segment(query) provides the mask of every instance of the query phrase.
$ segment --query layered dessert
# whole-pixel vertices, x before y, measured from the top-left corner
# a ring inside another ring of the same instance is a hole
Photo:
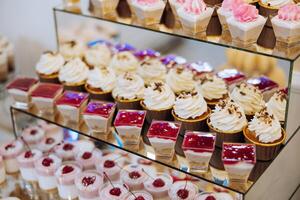
[[[19,171],[19,167],[17,159],[17,155],[18,156],[23,152],[24,146],[22,142],[18,140],[17,140],[2,144],[0,148],[0,155],[1,155],[3,159],[6,172],[6,173],[11,174],[16,173]]]
[[[180,181],[173,183],[173,184],[169,190],[168,193],[171,200],[183,199],[186,200],[194,200],[195,197],[197,193],[197,189],[195,185],[192,182],[188,181]]]
[[[185,156],[189,163],[191,170],[194,170],[207,171],[210,159],[214,150],[216,136],[215,135],[211,133],[191,131],[187,131],[184,136],[182,147]]]
[[[32,102],[36,107],[38,109],[39,115],[48,117],[52,116],[53,119],[55,115],[55,105],[54,107],[55,102],[60,95],[61,95],[63,91],[63,87],[62,86],[58,84],[46,83],[39,83],[36,87],[32,92],[31,94]]]
[[[80,175],[81,171],[81,169],[78,165],[74,164],[63,164],[63,165],[59,167],[55,173],[55,174],[57,181],[58,184],[57,185],[58,191],[60,198],[65,199],[74,199],[78,197],[78,193],[77,189],[75,185],[75,178]]]
[[[139,61],[138,60],[131,51],[121,51],[119,50],[113,57],[110,63],[109,67],[114,70],[114,72],[118,75],[122,74],[126,72],[136,72],[137,69],[139,65]]]
[[[83,56],[84,46],[81,42],[73,40],[69,41],[66,41],[61,43],[59,49],[61,54],[64,58],[64,59],[68,61],[73,59],[76,58],[81,58]]]
[[[249,176],[256,162],[255,145],[251,144],[231,143],[224,143],[223,146],[222,154],[222,158],[226,172],[228,173],[229,179],[232,182],[239,182],[243,183],[247,182]]]
[[[5,168],[2,156],[0,156],[0,184],[4,183],[6,179],[6,175]]]
[[[152,147],[153,147],[157,158],[162,160],[166,160],[166,162],[170,162],[173,158],[175,150],[175,145],[180,129],[181,125],[180,123],[165,121],[157,121],[153,120],[148,130],[147,137],[148,137]]]
[[[28,109],[32,106],[31,101],[31,93],[35,87],[37,82],[38,82],[36,79],[32,78],[18,77],[8,84],[6,88],[8,92],[13,98],[15,102],[14,105],[15,107],[23,109]]]
[[[208,63],[206,62],[199,61],[191,63],[190,64],[186,66],[192,71],[194,75],[194,79],[199,80],[201,80],[206,77],[204,76],[210,75],[214,72],[214,68]]]
[[[191,91],[193,92],[183,92],[179,94],[176,99],[174,105],[172,112],[173,118],[174,116],[175,121],[181,122],[181,123],[183,130],[197,130],[204,131],[207,129],[206,124],[206,120],[209,115],[211,111],[207,106],[207,105],[203,97],[200,93],[196,91]]]
[[[153,198],[151,194],[145,191],[135,191],[137,192],[132,192],[132,194],[128,194],[128,197],[127,195],[126,200],[153,200]]]
[[[100,150],[96,149],[92,151],[82,151],[77,154],[75,159],[77,163],[81,165],[84,171],[85,170],[90,170],[95,169],[95,163],[98,163],[102,157],[102,152]]]
[[[265,101],[268,101],[274,93],[278,90],[279,86],[278,84],[269,78],[265,76],[261,76],[259,77],[251,78],[247,80],[247,83],[253,85],[259,89],[262,93]]]
[[[225,81],[228,87],[229,91],[233,91],[232,90],[236,85],[240,83],[246,79],[246,77],[243,73],[238,71],[239,70],[233,69],[225,69],[221,71],[220,71],[216,74],[217,76]]]
[[[87,50],[84,51],[84,60],[88,65],[89,66],[93,68],[97,68],[108,67],[112,57],[112,53],[109,47],[103,42],[102,43],[98,42],[94,42],[93,44],[89,45],[88,46]]]
[[[273,95],[269,100],[266,105],[268,110],[275,115],[282,125],[285,121],[285,114],[287,102],[287,95],[284,91],[280,90],[279,90],[273,94]]]
[[[161,57],[160,61],[164,64],[167,69],[167,71],[168,71],[173,68],[177,66],[183,65],[186,64],[187,60],[185,58],[171,54],[169,55],[167,55],[163,57]]]
[[[139,144],[141,132],[142,130],[146,115],[146,111],[136,110],[119,110],[115,118],[114,125],[119,135],[124,143],[124,145],[134,145]]]
[[[77,189],[79,195],[78,195],[80,200],[98,200],[99,198],[98,189],[102,186],[103,182],[103,178],[100,174],[93,172],[84,172],[75,178],[75,185]]]
[[[57,181],[55,175],[56,170],[61,166],[62,161],[60,158],[53,154],[51,154],[42,157],[35,162],[35,169],[37,174],[39,187],[43,190],[48,191],[55,189],[57,186]]]
[[[175,95],[171,88],[165,83],[160,81],[155,81],[145,86],[144,97],[145,98],[141,101],[141,105],[145,111],[147,109],[147,113],[146,118],[148,123],[151,123],[153,119],[160,120],[169,120],[171,116],[171,111],[175,101]]]
[[[121,158],[122,156],[118,154],[108,154],[104,156],[103,156],[99,163],[96,163],[96,168],[99,173],[106,173],[107,177],[112,181],[118,181],[120,177],[120,172],[122,168],[122,167],[118,162],[117,160]]]
[[[182,7],[186,1],[187,0],[169,0],[169,2],[172,12],[174,16],[175,20],[174,28],[177,29],[181,28],[181,25],[178,14],[178,9]]]
[[[131,191],[141,190],[144,189],[144,185],[143,184],[148,178],[148,176],[143,172],[143,168],[140,165],[136,164],[131,164],[126,166],[125,166],[121,172],[121,176],[122,182],[126,184]]]
[[[75,157],[78,152],[78,148],[75,145],[75,143],[69,142],[64,142],[55,147],[55,152],[63,161],[74,160]]]
[[[30,126],[26,128],[22,131],[22,138],[26,143],[29,147],[33,149],[38,147],[38,146],[44,138],[45,134],[45,131],[37,126]]]
[[[93,10],[97,16],[102,17],[104,17],[110,19],[115,19],[117,14],[116,11],[119,1],[120,0],[92,0]]]
[[[144,186],[145,190],[149,192],[154,198],[155,199],[159,199],[163,200],[168,199],[168,191],[170,188],[173,182],[173,181],[172,177],[164,173],[160,174],[158,174],[155,176],[151,178],[149,178],[144,182]]]
[[[108,182],[110,183],[106,183],[99,191],[99,195],[100,199],[105,199],[118,200],[125,200],[125,199],[128,194],[128,189],[124,184],[116,182]]]
[[[90,101],[87,106],[82,113],[85,122],[93,134],[97,134],[100,138],[107,139],[107,137],[110,132],[113,117],[116,106],[114,103],[106,102],[94,101]]]

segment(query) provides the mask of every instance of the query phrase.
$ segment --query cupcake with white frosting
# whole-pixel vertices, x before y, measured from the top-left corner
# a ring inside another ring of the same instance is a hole
[[[175,101],[175,95],[171,89],[166,83],[159,81],[155,81],[146,86],[144,93],[144,99],[145,100],[141,101],[141,106],[146,110],[147,110],[146,120],[150,123],[151,123],[153,119],[160,120],[166,120],[170,119],[171,115],[171,111]]]
[[[59,74],[59,81],[63,84],[65,89],[76,90],[77,90],[81,91],[83,88],[88,76],[89,69],[87,65],[79,58],[75,58],[75,59],[69,61],[60,69]]]
[[[89,71],[87,81],[85,85],[85,89],[90,93],[91,97],[92,98],[102,100],[112,100],[112,98],[111,94],[113,89],[114,89],[116,82],[116,76],[113,70],[109,68],[102,67],[100,68],[95,68]]]
[[[81,58],[82,58],[84,50],[84,46],[81,42],[73,40],[69,41],[67,41],[60,44],[60,46],[59,51],[64,58],[64,59],[68,61],[78,57]]]
[[[139,64],[138,60],[131,51],[122,51],[117,53],[113,56],[113,57],[110,63],[109,67],[114,70],[117,75],[119,75],[126,72],[136,72],[137,68],[138,68]]]
[[[256,113],[253,119],[249,123],[248,127],[244,127],[244,134],[246,141],[252,143],[256,145],[256,152],[257,160],[267,161],[272,159],[278,154],[282,144],[285,140],[286,136],[284,129],[282,129],[279,121],[275,115],[268,111],[265,106],[263,109]]]
[[[287,101],[287,95],[282,91],[280,90],[275,93],[274,94],[267,103],[266,105],[269,111],[271,112],[277,117],[281,124],[284,124],[285,120],[285,113]]]
[[[84,53],[84,59],[87,64],[92,67],[108,67],[109,64],[111,59],[112,55],[111,51],[106,44],[96,43],[95,45],[89,46],[87,50]]]
[[[116,87],[113,89],[112,94],[113,97],[117,103],[118,109],[136,109],[140,108],[140,101],[143,97],[144,93],[144,83],[143,79],[139,76],[133,73],[125,73],[118,76],[116,82]]]
[[[152,81],[165,81],[166,74],[167,72],[166,68],[161,62],[158,58],[150,58],[141,62],[138,68],[137,73],[144,79],[145,83],[149,83]]]
[[[223,100],[218,103],[213,111],[207,121],[207,123],[211,131],[216,133],[217,134],[216,141],[216,146],[220,147],[221,149],[223,142],[243,142],[243,128],[248,125],[247,124],[247,120],[244,111],[240,105],[236,103],[232,100],[228,99],[229,100]]]
[[[37,64],[36,65],[36,72],[39,77],[40,81],[43,82],[59,83],[58,77],[59,71],[61,68],[65,63],[65,61],[62,55],[58,53],[55,53],[50,51],[42,54]]]

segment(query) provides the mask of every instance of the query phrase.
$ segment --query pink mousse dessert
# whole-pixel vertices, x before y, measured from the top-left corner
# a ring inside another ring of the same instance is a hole
[[[76,153],[77,155],[78,150],[75,143],[67,142],[63,142],[65,143],[62,143],[55,148],[55,152],[61,159],[65,161],[68,160],[74,160],[75,158]]]
[[[165,121],[157,121],[153,120],[148,131],[147,136],[148,137],[152,147],[153,147],[157,158],[162,159],[167,161],[171,161],[173,158],[175,150],[175,145],[180,129],[181,125],[182,124],[173,122]]]
[[[249,176],[256,162],[256,156],[255,145],[251,144],[233,143],[224,143],[223,145],[222,154],[222,158],[225,169],[228,174],[230,181],[237,182],[247,182]]]
[[[121,176],[122,182],[126,184],[131,191],[140,190],[142,190],[144,187],[143,183],[148,179],[148,176],[144,173],[142,168],[140,165],[136,164],[131,164],[126,166],[125,166],[121,172]]]
[[[99,163],[102,158],[102,153],[99,149],[95,149],[92,151],[83,151],[77,154],[75,159],[77,163],[81,165],[83,168],[83,170],[90,170],[95,169],[95,163]]]
[[[50,136],[46,136],[41,142],[38,146],[37,148],[43,152],[43,153],[48,152],[52,150],[54,151],[54,149],[58,144],[62,142],[62,138],[59,138],[59,139],[55,137]]]
[[[120,172],[122,168],[122,167],[118,162],[117,160],[122,157],[121,155],[112,153],[104,156],[103,157],[99,163],[96,163],[96,168],[98,172],[102,174],[104,171],[111,181],[119,181],[120,177]]]
[[[169,200],[168,195],[168,191],[170,188],[173,182],[173,180],[171,176],[165,173],[160,173],[162,174],[158,174],[152,178],[148,178],[144,183],[144,187],[146,191],[150,193],[154,198],[155,199],[159,199],[163,200],[167,199]]]
[[[55,189],[57,186],[57,181],[55,175],[56,170],[59,168],[62,162],[62,161],[60,158],[53,154],[49,154],[51,155],[44,156],[39,159],[35,162],[35,167],[38,179],[38,183],[40,188],[47,191]]]
[[[106,183],[99,191],[99,196],[101,200],[103,199],[112,200],[125,200],[125,199],[128,194],[128,189],[124,184],[116,182],[108,182],[110,183]]]
[[[134,194],[128,194],[128,196],[124,199],[127,200],[153,200],[153,198],[151,194],[145,191],[133,191],[135,192],[131,192]]]
[[[187,131],[184,136],[182,146],[185,156],[189,163],[190,167],[192,170],[196,170],[207,171],[208,169],[208,165],[214,150],[216,136],[214,134],[210,133],[191,131]]]
[[[2,144],[0,148],[0,155],[2,155],[4,163],[5,169],[6,169],[6,173],[15,173],[19,171],[19,166],[16,157],[20,155],[23,151],[24,147],[22,142],[18,140],[15,140],[10,142]]]
[[[192,63],[186,66],[191,70],[192,70],[192,71],[194,75],[195,79],[200,80],[198,79],[203,79],[206,75],[207,74],[212,74],[214,72],[214,68],[208,63],[206,62],[199,61]]]
[[[223,70],[218,72],[217,75],[218,77],[223,79],[225,81],[229,88],[229,91],[232,91],[235,86],[240,83],[246,79],[246,77],[243,73],[238,71],[239,70],[233,69],[225,69]]]
[[[63,165],[59,167],[55,173],[55,177],[56,175],[58,185],[57,185],[59,196],[63,199],[74,199],[78,197],[78,193],[77,189],[75,185],[75,179],[81,172],[81,167],[75,164],[63,164]]]
[[[34,164],[36,161],[42,157],[42,153],[41,151],[36,149],[32,149],[24,152],[17,157],[18,164],[20,168],[21,175],[24,180],[31,182],[37,182],[38,180],[35,169]]]
[[[62,94],[63,90],[63,86],[58,84],[46,83],[39,83],[33,90],[31,94],[32,102],[37,108],[39,112],[39,115],[44,116],[53,116],[55,113],[55,108],[54,104],[57,98]]]
[[[5,168],[2,156],[0,154],[0,184],[4,183],[6,178],[6,175]]]
[[[102,138],[107,138],[108,134],[109,134],[115,109],[116,109],[116,107],[115,103],[107,102],[93,101],[88,103],[87,107],[84,109],[83,113],[83,117],[85,122],[89,128],[91,132],[104,137]]]
[[[31,107],[32,106],[31,102],[31,98],[30,96],[33,89],[35,88],[36,84],[38,81],[37,79],[31,78],[20,77],[18,78],[17,78],[7,85],[6,90],[7,88],[8,93],[12,96],[15,101],[15,102],[14,106],[21,109],[27,109]]]
[[[122,139],[124,143],[124,145],[132,145],[139,144],[140,138],[141,133],[144,122],[145,121],[146,111],[138,110],[119,110],[115,119],[114,124],[115,127],[118,133]]]
[[[61,96],[57,99],[56,104],[58,110],[62,116],[64,120],[65,123],[72,123],[79,125],[81,117],[80,114],[84,108],[87,104],[89,95],[86,93],[70,91],[65,91],[62,96]]]
[[[40,143],[41,143],[44,138],[45,134],[44,130],[40,128],[37,126],[31,126],[29,127],[24,129],[22,133],[22,137],[25,141],[32,149],[37,148]]]
[[[279,86],[278,84],[269,78],[265,76],[261,76],[259,77],[251,78],[247,80],[247,84],[248,83],[252,85],[253,85],[259,89],[262,93],[265,101],[268,101],[276,91],[277,89],[278,91]]]
[[[97,173],[93,172],[82,172],[75,180],[75,184],[79,194],[79,200],[99,200],[99,195],[98,193],[100,187],[101,189],[103,182],[103,177]]]
[[[192,182],[188,181],[178,181],[174,183],[173,184],[169,190],[168,193],[171,200],[183,199],[186,200],[194,200],[195,197],[198,191],[197,192],[197,188]]]

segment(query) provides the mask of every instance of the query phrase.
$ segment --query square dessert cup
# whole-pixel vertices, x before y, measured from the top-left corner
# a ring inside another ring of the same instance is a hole
[[[167,162],[171,162],[173,159],[175,148],[176,141],[181,127],[181,123],[177,122],[163,121],[159,121],[153,120],[148,130],[147,137],[148,137],[152,147],[153,147],[156,155],[156,158]]]
[[[115,20],[117,17],[117,9],[116,11],[119,1],[120,0],[91,0],[91,1],[93,5],[93,10],[96,15],[103,18]]]
[[[31,94],[32,102],[38,110],[38,115],[41,116],[54,120],[56,108],[55,110],[55,102],[59,96],[63,93],[63,88],[62,86],[58,84],[46,83],[39,83],[32,92]]]
[[[63,123],[68,124],[76,129],[79,129],[81,122],[81,113],[84,108],[87,104],[89,95],[86,93],[77,92],[71,91],[65,91],[55,102],[57,109],[63,118]]]
[[[142,99],[140,102],[141,107],[145,110],[147,111],[146,120],[150,125],[153,120],[170,120],[172,115],[171,112],[173,107],[168,108],[159,110],[150,110],[144,103]]]
[[[285,141],[286,137],[286,133],[284,129],[282,127],[282,137],[277,140],[271,143],[265,143],[259,142],[254,133],[249,130],[248,127],[244,127],[243,132],[245,139],[246,142],[248,143],[255,144],[256,146],[256,156],[257,160],[262,161],[268,161],[272,160],[276,157],[280,150],[282,146]]]
[[[112,95],[112,91],[106,92],[104,92],[101,90],[100,89],[91,87],[87,82],[85,85],[85,90],[90,94],[90,98],[92,99],[106,101],[112,101],[113,99]]]
[[[208,170],[208,166],[214,150],[215,146],[215,142],[216,138],[215,134],[211,133],[203,132],[190,131],[186,131],[183,141],[182,146],[185,156],[189,163],[190,169],[193,171],[207,172]]]
[[[138,145],[140,141],[140,137],[144,123],[146,115],[146,111],[138,110],[119,110],[115,118],[114,125],[125,146],[132,145]]]
[[[90,101],[82,113],[83,117],[83,118],[86,124],[89,128],[90,130],[90,134],[99,138],[102,139],[106,140],[108,136],[111,131],[111,127],[114,114],[116,108],[116,104],[115,103],[99,101]]]
[[[247,80],[247,84],[248,83],[255,86],[256,87],[262,92],[264,99],[264,101],[268,101],[276,91],[277,89],[278,91],[279,86],[278,84],[269,78],[265,76],[261,76],[259,77],[251,78]]]
[[[223,144],[222,153],[222,159],[224,166],[225,170],[228,174],[230,182],[246,183],[251,172],[256,162],[256,157],[255,146],[254,144],[234,143],[225,143]]]
[[[8,92],[12,97],[14,100],[15,101],[13,106],[21,109],[27,110],[32,107],[31,100],[31,93],[36,86],[36,83],[39,81],[34,78],[18,77],[8,84],[6,88]]]
[[[242,82],[246,79],[246,76],[241,72],[236,69],[232,68],[230,69],[225,69],[218,72],[217,73],[216,75],[220,78],[221,78],[225,81],[228,86],[228,90],[231,92],[235,86]]]

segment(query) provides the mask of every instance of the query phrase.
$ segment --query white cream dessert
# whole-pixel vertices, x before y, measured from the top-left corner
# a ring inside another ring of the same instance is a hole
[[[260,0],[260,3],[268,7],[270,7],[274,9],[277,9],[283,7],[283,6],[288,4],[292,4],[295,3],[291,0]]]
[[[95,163],[99,163],[102,158],[102,153],[99,149],[95,149],[91,151],[82,151],[77,154],[75,159],[77,163],[81,165],[83,169],[84,170],[88,170],[95,169]]]
[[[4,183],[6,179],[6,175],[4,163],[2,156],[0,154],[0,184]]]
[[[105,172],[111,181],[119,181],[120,175],[120,173],[122,166],[119,159],[122,157],[121,155],[112,153],[102,157],[102,159],[97,163],[96,164],[95,162],[97,171],[101,174]]]
[[[38,181],[37,175],[35,169],[34,163],[39,159],[41,158],[43,154],[42,153],[41,151],[36,149],[31,149],[33,150],[28,150],[24,152],[17,157],[18,164],[20,168],[21,175],[24,180],[32,182],[33,180],[34,182]]]
[[[81,42],[72,40],[73,41],[67,41],[60,44],[60,46],[59,51],[66,61],[73,60],[71,59],[77,58],[81,58],[83,55],[84,50],[84,46]]]
[[[89,72],[86,84],[87,89],[91,94],[100,92],[101,93],[105,93],[112,92],[116,84],[116,76],[113,70],[109,68],[106,68],[103,67],[99,68],[95,68],[89,71]]]
[[[75,184],[79,194],[79,200],[99,200],[99,196],[98,191],[101,186],[102,186],[103,182],[103,178],[100,174],[93,172],[82,172],[80,175],[75,178]]]
[[[17,140],[2,144],[0,148],[0,155],[1,155],[3,159],[6,172],[7,173],[15,173],[19,171],[19,166],[16,157],[20,155],[22,152],[24,148],[24,146],[22,142],[18,140]]]
[[[236,86],[233,90],[230,95],[231,99],[232,99],[240,105],[243,109],[246,115],[253,115],[264,107],[265,103],[263,99],[263,95],[262,95],[261,91],[254,86],[246,83],[240,83],[242,84]]]
[[[72,160],[76,159],[75,158],[75,156],[78,152],[78,149],[76,145],[76,143],[66,142],[62,142],[62,143],[57,146],[56,145],[55,151],[56,155],[60,157],[63,161]]]
[[[164,66],[158,58],[150,58],[140,62],[137,72],[144,80],[144,81],[146,84],[151,82],[154,81],[165,81],[165,79],[167,71],[166,67]]]
[[[126,166],[125,166],[121,172],[121,178],[122,182],[126,184],[131,191],[135,191],[144,189],[144,185],[143,184],[148,178],[148,176],[143,172],[143,168],[140,165],[136,164],[130,164]]]
[[[201,81],[200,89],[202,94],[207,101],[210,102],[223,99],[228,95],[228,91],[227,86],[224,80],[215,75],[206,75],[204,79],[202,80]]]
[[[102,17],[106,17],[106,15],[111,14],[113,14],[115,12],[119,2],[119,0],[91,0],[92,4],[94,7],[94,11]]]
[[[137,68],[139,67],[139,63],[137,58],[134,56],[132,52],[128,51],[123,51],[116,53],[113,57],[110,63],[109,67],[114,70],[114,72],[118,75],[119,75],[126,72],[136,72]]]
[[[197,193],[197,189],[195,185],[192,182],[188,181],[180,181],[173,183],[173,184],[169,190],[168,192],[170,199],[171,200],[183,199],[188,200],[194,200],[195,197]]]
[[[193,78],[194,75],[193,75],[192,71],[183,66],[178,66],[175,68],[171,69],[168,73],[166,78],[166,82],[171,88],[175,93],[179,93],[183,91],[191,91],[196,88],[196,83]]]
[[[99,190],[99,195],[100,199],[121,200],[125,200],[125,199],[128,194],[128,190],[125,186],[124,184],[116,182],[110,183],[111,182],[107,183]]]
[[[55,175],[56,170],[59,168],[62,162],[62,161],[60,158],[53,154],[49,154],[51,155],[41,157],[40,159],[35,162],[35,167],[38,179],[38,183],[40,188],[43,190],[51,190],[56,188],[57,186],[57,181]]]
[[[126,200],[153,200],[153,198],[151,194],[147,192],[143,191],[135,191],[135,193],[134,191],[132,195],[130,192],[126,198]]]
[[[74,164],[64,164],[58,168],[55,173],[55,176],[57,180],[57,185],[59,196],[63,199],[74,199],[78,197],[78,193],[77,189],[75,185],[75,178],[81,173],[81,169],[78,165]]]
[[[147,191],[156,199],[168,199],[168,191],[171,186],[173,182],[173,180],[171,176],[165,173],[161,173],[163,174],[159,174],[153,177],[154,179],[154,180],[151,178],[147,179],[144,183],[144,187],[146,191]]]
[[[89,46],[84,52],[84,60],[89,66],[99,68],[104,67],[108,67],[109,64],[111,60],[112,54],[111,50],[110,50],[106,44],[99,44],[99,43],[92,46]]]
[[[234,200],[232,196],[228,193],[224,192],[212,193],[203,192],[198,194],[197,194],[194,200]]]
[[[55,146],[57,146],[61,141],[62,143],[63,138],[59,138],[50,136],[46,136],[41,142],[38,146],[37,148],[43,152],[43,153],[48,152],[51,150],[54,150]]]
[[[269,100],[266,105],[268,110],[274,114],[278,119],[280,122],[284,122],[285,120],[285,113],[287,102],[287,95],[283,92],[279,90],[275,93],[274,94]]]
[[[177,17],[178,19],[178,12],[177,14],[178,9],[182,7],[186,0],[169,0],[169,3],[171,7],[173,13],[176,19]]]
[[[59,53],[50,52],[46,52],[42,54],[38,62],[37,63],[35,68],[37,73],[42,77],[48,77],[53,76],[57,77],[58,75],[58,73],[61,68],[65,63],[64,57]]]
[[[32,149],[37,148],[39,144],[40,144],[43,139],[45,135],[45,131],[37,126],[30,126],[26,128],[22,131],[22,137],[25,141]]]

